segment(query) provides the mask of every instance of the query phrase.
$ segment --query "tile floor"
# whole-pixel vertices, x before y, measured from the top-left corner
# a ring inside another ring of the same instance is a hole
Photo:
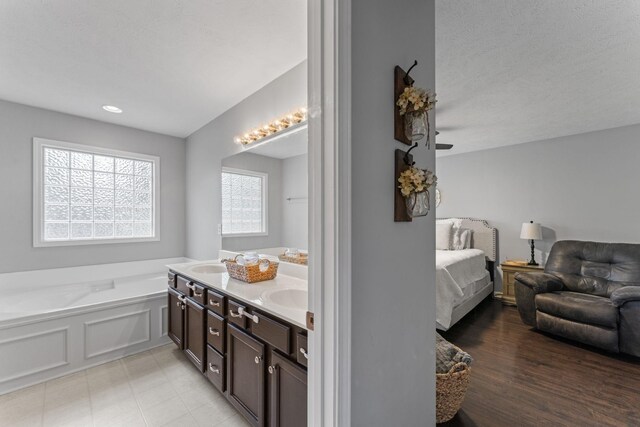
[[[18,391],[0,397],[0,427],[30,426],[91,426],[126,427],[149,426],[214,426],[243,427],[248,425],[242,417],[187,359],[174,345],[170,344]]]

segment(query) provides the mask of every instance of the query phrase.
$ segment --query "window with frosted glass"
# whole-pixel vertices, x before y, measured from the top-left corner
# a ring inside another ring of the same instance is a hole
[[[222,234],[239,234],[262,233],[266,233],[264,207],[265,176],[222,171]]]
[[[43,202],[43,238],[45,242],[81,240],[151,238],[155,235],[154,218],[154,165],[152,161],[75,151],[61,148],[44,147],[42,152]]]

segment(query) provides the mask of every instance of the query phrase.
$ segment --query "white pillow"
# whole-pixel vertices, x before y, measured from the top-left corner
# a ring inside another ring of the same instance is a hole
[[[460,240],[465,242],[464,243],[463,249],[471,249],[471,241],[473,233],[473,230],[469,229],[466,229],[465,231],[466,235],[462,236],[464,237]]]
[[[449,250],[455,250],[455,242],[454,242],[456,234],[457,234],[461,227],[462,219],[454,218],[448,218],[446,219],[437,219],[435,224],[445,224],[450,223],[452,226],[451,234],[450,235]]]
[[[463,228],[459,228],[453,231],[453,240],[452,249],[455,250],[469,249],[471,246],[471,242],[472,230]]]
[[[436,222],[436,250],[450,250],[452,246],[450,246],[452,239],[452,230],[453,224],[450,222]]]

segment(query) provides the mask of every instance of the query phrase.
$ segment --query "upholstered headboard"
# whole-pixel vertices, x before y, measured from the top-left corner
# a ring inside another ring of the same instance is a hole
[[[488,261],[495,262],[497,258],[497,229],[490,226],[487,221],[479,219],[467,218],[437,218],[440,219],[457,219],[461,220],[461,227],[473,230],[471,247],[484,251]]]

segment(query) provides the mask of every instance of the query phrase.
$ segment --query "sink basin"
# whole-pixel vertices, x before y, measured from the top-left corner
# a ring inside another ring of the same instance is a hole
[[[213,274],[226,273],[227,271],[225,264],[201,264],[191,267],[190,266],[190,271],[195,273],[206,274]]]
[[[308,293],[306,290],[296,289],[283,289],[279,290],[275,290],[269,291],[264,294],[265,299],[274,304],[289,308],[306,310],[308,306]]]

